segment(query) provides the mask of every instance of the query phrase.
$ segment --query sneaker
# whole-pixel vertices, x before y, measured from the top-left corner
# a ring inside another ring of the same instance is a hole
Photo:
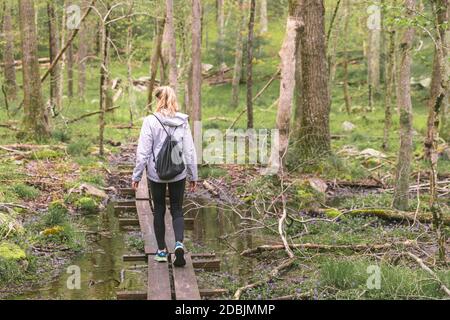
[[[158,250],[158,251],[155,256],[155,261],[160,262],[167,262],[168,260],[168,255],[167,251],[163,250]]]
[[[181,242],[177,242],[176,244],[174,254],[175,252],[175,259],[173,263],[175,267],[183,267],[187,264],[186,263],[184,256],[185,250],[184,251],[184,246]]]

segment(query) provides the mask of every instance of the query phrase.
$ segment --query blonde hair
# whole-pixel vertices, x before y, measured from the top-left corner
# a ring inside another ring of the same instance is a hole
[[[163,86],[155,89],[155,95],[158,100],[156,108],[156,112],[161,114],[165,116],[174,117],[179,110],[179,108],[175,91],[171,87],[167,86]]]

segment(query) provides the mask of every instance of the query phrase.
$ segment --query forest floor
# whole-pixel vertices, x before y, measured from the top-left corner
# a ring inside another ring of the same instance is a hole
[[[286,296],[301,298],[442,298],[439,286],[409,257],[403,255],[408,251],[420,257],[437,272],[441,280],[450,286],[450,272],[436,263],[434,233],[428,223],[385,220],[375,216],[346,214],[353,209],[389,209],[392,202],[393,175],[398,148],[398,117],[394,115],[389,151],[382,151],[384,116],[383,103],[377,102],[371,109],[366,106],[365,90],[360,86],[352,86],[353,108],[350,116],[345,113],[341,86],[335,85],[333,93],[333,102],[330,120],[333,155],[319,163],[299,163],[294,144],[287,159],[287,170],[282,183],[278,178],[259,175],[258,168],[250,166],[217,166],[205,164],[200,167],[201,178],[209,182],[214,191],[204,188],[202,194],[209,190],[216,206],[223,206],[230,216],[244,212],[265,225],[256,225],[265,229],[248,230],[230,236],[240,237],[253,232],[262,232],[264,244],[279,244],[281,240],[277,232],[277,218],[282,210],[279,196],[283,187],[290,186],[287,190],[288,226],[286,231],[289,241],[300,244],[308,243],[333,246],[344,245],[348,248],[294,249],[295,257],[293,265],[255,288],[244,292],[242,298],[272,298]],[[1,145],[0,152],[0,254],[9,259],[0,259],[0,288],[4,291],[43,280],[42,272],[47,271],[50,279],[54,274],[56,265],[64,265],[74,255],[83,251],[87,244],[80,217],[102,208],[103,198],[81,192],[80,188],[84,183],[107,192],[108,157],[98,157],[98,119],[94,116],[69,125],[64,121],[98,109],[97,75],[89,74],[88,99],[84,102],[65,97],[65,109],[55,118],[53,136],[43,146],[19,141],[10,129],[0,128]],[[426,90],[416,88],[413,92],[414,118],[414,156],[410,207],[408,213],[428,216],[428,164],[423,159],[423,140],[426,133]],[[107,116],[106,137],[106,156],[119,153],[119,145],[136,141],[145,110],[134,110],[134,126],[126,128],[130,122],[128,105],[131,98],[123,94],[114,104],[123,106]],[[244,97],[238,109],[228,107],[231,89],[229,85],[203,88],[203,110],[204,128],[226,130],[246,105]],[[240,285],[258,281],[286,259],[285,250],[276,250],[242,258],[253,262],[254,270],[244,283],[231,273],[203,274],[199,280],[230,289],[231,296]],[[274,127],[279,86],[276,80],[255,103],[255,125],[261,129]],[[440,202],[447,218],[449,214],[450,157],[447,145],[441,143],[439,164]],[[367,266],[381,265],[383,278],[381,290],[366,290]],[[262,89],[277,66],[256,65],[255,93]],[[394,245],[377,250],[356,250],[350,246],[367,244]],[[145,105],[146,92],[136,90],[134,98],[137,107]],[[113,66],[112,75],[125,79],[127,70],[122,66]],[[134,76],[138,78],[147,74],[147,66],[135,65]],[[5,122],[13,127],[19,126],[20,113]],[[236,124],[236,128],[245,128],[245,115]],[[0,119],[7,119],[6,113],[1,108]],[[343,123],[347,121],[353,124],[351,131]],[[255,225],[243,224],[244,229]],[[241,92],[243,98],[245,90],[243,85]],[[449,236],[449,227],[444,230]]]

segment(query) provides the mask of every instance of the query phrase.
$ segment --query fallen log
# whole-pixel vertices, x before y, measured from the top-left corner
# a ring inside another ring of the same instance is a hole
[[[334,250],[342,250],[365,251],[377,251],[384,250],[392,248],[396,246],[413,246],[417,244],[412,241],[409,240],[397,243],[375,244],[367,244],[345,245],[338,245],[316,244],[312,243],[296,244],[291,244],[288,246],[292,249],[319,250],[331,251]],[[278,244],[274,245],[263,245],[252,249],[248,249],[241,252],[241,256],[250,256],[254,254],[270,251],[285,250],[285,246],[282,244]]]

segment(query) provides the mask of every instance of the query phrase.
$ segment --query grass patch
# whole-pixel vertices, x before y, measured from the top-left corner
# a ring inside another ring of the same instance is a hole
[[[39,197],[40,193],[40,192],[37,188],[21,183],[14,185],[12,188],[19,198],[23,199],[24,200],[33,200]]]

